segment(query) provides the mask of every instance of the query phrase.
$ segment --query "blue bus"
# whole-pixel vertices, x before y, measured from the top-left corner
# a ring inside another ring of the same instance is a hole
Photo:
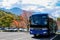
[[[33,14],[35,15],[31,15],[29,19],[30,25],[30,34],[33,34],[35,36],[42,35],[46,35],[55,34],[57,30],[57,26],[56,21],[51,18],[49,18],[48,14]]]

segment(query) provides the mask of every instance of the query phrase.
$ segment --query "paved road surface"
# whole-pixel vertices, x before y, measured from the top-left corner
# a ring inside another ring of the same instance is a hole
[[[52,36],[48,38],[43,38],[45,37],[41,38],[36,37],[38,38],[36,38],[29,34],[30,33],[24,32],[0,32],[0,40],[51,40],[59,35]]]
[[[60,35],[59,35],[57,36],[52,40],[60,40]]]
[[[30,37],[29,33],[24,32],[26,33],[22,32],[0,32],[0,40],[35,40]]]

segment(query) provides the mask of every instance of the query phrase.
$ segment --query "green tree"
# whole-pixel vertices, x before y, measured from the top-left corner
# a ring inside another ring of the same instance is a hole
[[[10,24],[14,18],[15,15],[9,12],[7,12],[0,10],[0,26],[3,27],[9,27],[10,25]]]
[[[60,21],[60,18],[57,18],[58,21]]]

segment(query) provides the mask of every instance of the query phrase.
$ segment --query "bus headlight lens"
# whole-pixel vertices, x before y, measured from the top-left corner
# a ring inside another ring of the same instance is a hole
[[[42,28],[42,30],[49,30],[46,28]]]
[[[44,34],[48,32],[43,32]]]

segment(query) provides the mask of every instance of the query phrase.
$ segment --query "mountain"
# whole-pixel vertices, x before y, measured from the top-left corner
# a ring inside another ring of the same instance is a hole
[[[22,9],[15,7],[11,9],[10,8],[10,12],[14,13],[18,15],[22,13]]]
[[[0,9],[0,10],[7,11],[5,12],[10,12],[10,10],[9,9],[1,8]]]
[[[14,14],[18,15],[22,13],[22,9],[15,7],[10,9],[0,8],[0,9],[6,11],[6,12],[10,12]]]

